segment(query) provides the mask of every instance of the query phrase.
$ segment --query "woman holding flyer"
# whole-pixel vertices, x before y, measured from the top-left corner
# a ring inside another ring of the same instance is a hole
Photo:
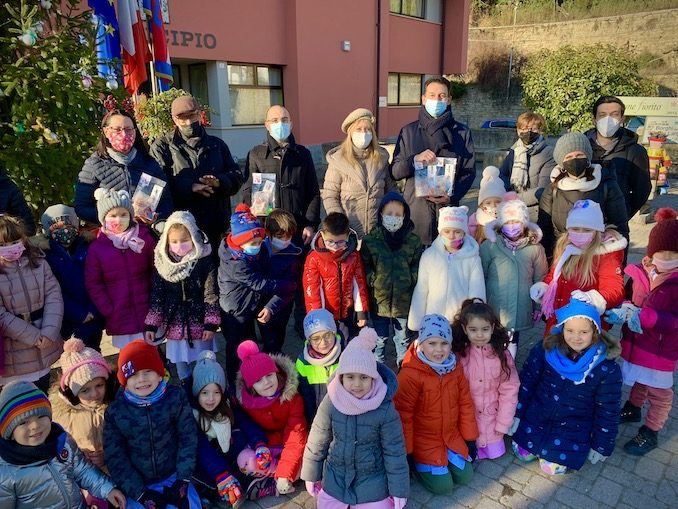
[[[375,119],[370,109],[358,108],[349,114],[342,123],[341,129],[347,136],[339,146],[329,151],[326,157],[328,166],[321,195],[327,213],[337,212],[345,214],[349,219],[351,228],[356,231],[359,239],[365,236],[377,222],[378,209],[384,195],[391,191],[397,191],[397,187],[390,174],[388,167],[388,152],[379,146],[375,126]]]
[[[158,164],[148,153],[148,148],[140,133],[133,117],[124,110],[112,109],[103,117],[101,125],[101,134],[95,151],[85,162],[78,176],[75,187],[75,207],[78,217],[95,224],[99,224],[94,193],[97,188],[112,190],[124,190],[134,197],[134,201],[141,204],[139,208],[135,207],[135,218],[150,224],[155,218],[167,218],[172,210],[171,196],[166,186],[161,185],[166,182],[166,178]],[[141,180],[148,192],[134,193]],[[157,201],[155,209],[149,205],[148,200]],[[159,189],[153,189],[152,181]],[[159,195],[159,199],[151,200]]]

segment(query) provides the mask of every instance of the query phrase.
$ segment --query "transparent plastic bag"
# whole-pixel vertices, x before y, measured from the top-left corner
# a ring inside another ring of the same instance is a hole
[[[135,215],[149,220],[153,220],[163,192],[167,182],[152,176],[146,173],[142,173],[132,198]]]
[[[435,197],[448,196],[452,194],[454,187],[454,181],[456,170],[457,159],[438,157],[435,164],[424,165],[422,162],[415,162],[415,197]]]
[[[272,209],[276,207],[276,174],[272,173],[252,173],[252,199],[251,210],[254,215],[261,216],[265,216],[269,214]]]

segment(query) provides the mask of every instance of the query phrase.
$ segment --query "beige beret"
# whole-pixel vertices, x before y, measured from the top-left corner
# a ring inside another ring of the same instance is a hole
[[[341,128],[342,132],[347,133],[348,127],[356,121],[364,118],[368,120],[373,124],[375,123],[375,119],[371,111],[365,108],[357,108],[347,115],[347,116],[342,123]]]

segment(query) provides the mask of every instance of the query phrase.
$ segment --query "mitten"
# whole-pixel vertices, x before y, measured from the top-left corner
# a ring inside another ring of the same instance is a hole
[[[173,505],[180,509],[189,509],[188,491],[189,481],[180,479],[177,479],[170,487],[166,487],[163,489],[163,493],[168,503]]]
[[[284,478],[277,478],[276,481],[276,487],[279,494],[286,494],[294,492],[294,487],[292,483],[288,479]]]
[[[547,283],[541,282],[537,282],[531,286],[530,291],[530,296],[533,301],[540,303],[548,287]]]
[[[219,495],[221,500],[226,501],[233,506],[237,500],[239,500],[242,496],[240,484],[237,479],[228,473],[225,472],[216,478],[216,482]]]
[[[321,482],[319,481],[305,481],[305,486],[307,491],[312,497],[316,497],[319,493],[321,489]]]
[[[627,309],[627,316],[628,326],[631,331],[639,334],[643,334],[640,317],[641,308],[629,303],[624,305]]]
[[[468,453],[471,459],[471,461],[474,461],[477,457],[478,452],[477,448],[476,443],[475,441],[466,441],[466,442],[468,449]]]
[[[520,418],[516,417],[515,416],[512,424],[508,431],[507,435],[512,436],[517,430],[519,426],[520,422]]]
[[[146,489],[142,494],[138,501],[145,509],[166,509],[169,502],[167,500],[162,494],[154,490]]]
[[[407,503],[407,498],[393,497],[392,497],[394,505],[394,509],[404,509]]]
[[[607,458],[607,457],[598,452],[591,448],[588,454],[588,460],[592,463],[590,464],[595,464],[600,461],[600,462],[604,462]]]
[[[608,324],[614,325],[623,324],[626,320],[626,310],[622,307],[610,309],[605,312],[604,319]]]
[[[256,464],[259,470],[263,470],[268,469],[271,464],[271,460],[272,456],[269,448],[264,445],[261,445],[256,448],[255,452],[256,460]]]
[[[584,302],[588,304],[592,304],[592,300],[588,293],[580,290],[574,290],[571,294],[571,298]]]

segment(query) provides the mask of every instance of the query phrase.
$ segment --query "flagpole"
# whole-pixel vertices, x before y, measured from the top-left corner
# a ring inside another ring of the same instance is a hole
[[[155,55],[153,41],[153,36],[152,31],[146,22],[145,28],[146,28],[148,33],[148,42],[149,48],[152,58],[150,64],[150,76],[152,88],[152,95],[154,98],[158,96],[159,92],[158,80],[156,76],[155,65]]]

